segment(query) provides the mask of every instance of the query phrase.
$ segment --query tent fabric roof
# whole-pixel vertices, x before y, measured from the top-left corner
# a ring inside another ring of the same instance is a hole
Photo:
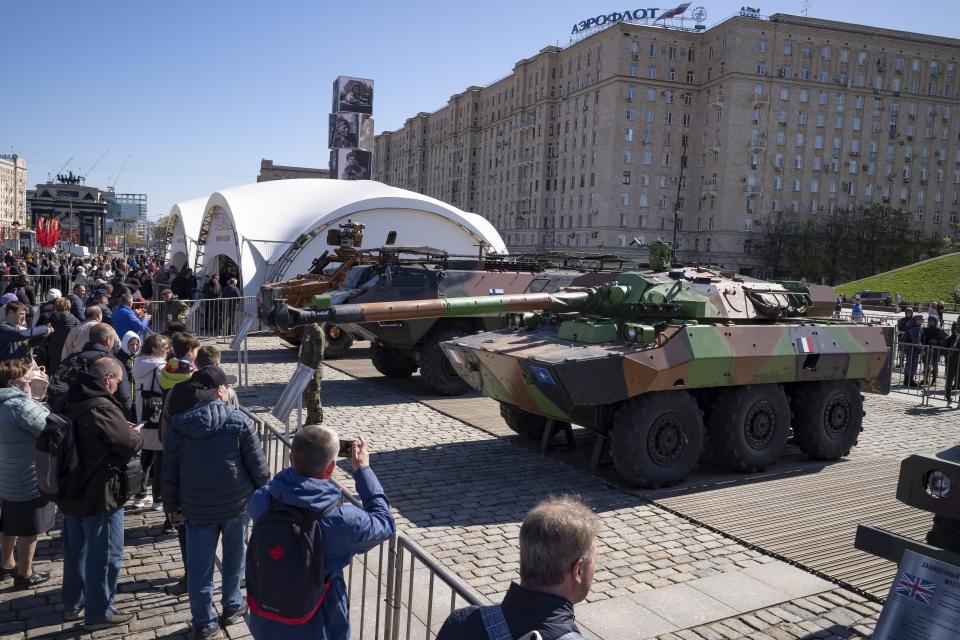
[[[313,179],[292,179],[247,184],[214,192],[207,201],[204,210],[208,212],[215,206],[220,206],[231,216],[236,230],[245,240],[288,243],[293,241],[306,229],[354,212],[380,207],[391,208],[412,208],[436,214],[458,224],[488,243],[494,253],[506,253],[506,246],[491,223],[479,215],[466,212],[443,202],[427,196],[374,181],[356,181]],[[272,211],[283,215],[271,216]],[[199,230],[199,220],[194,228]]]
[[[195,241],[205,209],[204,208],[208,198],[198,198],[174,204],[170,212],[170,216],[179,218],[188,237],[187,243],[188,264],[192,265],[194,257],[194,244],[190,239]],[[172,258],[173,248],[172,243],[167,248],[167,254],[164,258],[168,263]]]
[[[374,181],[350,181],[319,179],[292,179],[248,184],[213,192],[201,210],[206,217],[212,217],[216,208],[222,209],[236,232],[237,247],[235,256],[240,258],[244,284],[265,278],[267,273],[249,274],[248,251],[252,247],[267,264],[275,262],[302,233],[372,209],[413,210],[437,216],[463,229],[466,233],[489,247],[492,253],[507,254],[505,243],[490,222],[477,214],[469,213],[430,197]],[[213,254],[210,249],[205,249],[201,273]],[[198,232],[202,222],[198,220],[194,226],[187,226],[188,234]],[[207,245],[211,244],[212,231],[207,237]],[[264,267],[258,264],[257,271]]]

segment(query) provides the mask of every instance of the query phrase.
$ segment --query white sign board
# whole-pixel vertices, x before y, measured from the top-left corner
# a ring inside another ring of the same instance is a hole
[[[960,567],[930,558],[908,550],[904,554],[872,638],[876,640],[953,640],[957,638],[960,627]]]
[[[299,363],[291,379],[283,391],[276,405],[271,414],[281,422],[286,424],[293,409],[296,405],[306,387],[314,375],[315,369]]]

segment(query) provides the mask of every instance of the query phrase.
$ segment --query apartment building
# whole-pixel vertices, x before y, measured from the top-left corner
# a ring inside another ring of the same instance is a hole
[[[569,248],[582,251],[629,251],[630,240],[672,239],[675,204],[679,204],[677,223],[678,252],[682,260],[714,263],[752,274],[759,262],[753,252],[771,215],[799,222],[879,202],[898,209],[912,219],[916,233],[929,236],[954,234],[960,203],[960,125],[957,121],[959,40],[776,13],[767,19],[737,16],[700,33],[620,22],[565,48],[549,47],[516,64],[512,74],[486,87],[470,86],[437,112],[416,114],[401,129],[376,136],[374,176],[377,180],[432,196],[490,219],[513,250]],[[681,179],[681,157],[687,156]]]
[[[21,228],[26,228],[27,224],[26,177],[27,168],[25,159],[16,155],[0,155],[0,226],[7,228],[16,223]]]

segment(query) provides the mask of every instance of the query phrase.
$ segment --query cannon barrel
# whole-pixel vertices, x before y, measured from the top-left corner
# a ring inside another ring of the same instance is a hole
[[[329,322],[338,324],[428,318],[472,316],[528,311],[576,311],[587,304],[591,296],[590,291],[576,291],[554,294],[539,293],[529,294],[497,295],[458,298],[333,305],[329,304],[330,296],[322,295],[315,296],[309,309],[301,309],[280,304],[274,312],[274,320],[277,325],[287,328],[318,322]]]

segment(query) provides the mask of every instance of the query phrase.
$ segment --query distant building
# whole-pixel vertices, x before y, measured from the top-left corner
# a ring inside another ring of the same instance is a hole
[[[141,234],[141,230],[146,228],[147,220],[147,203],[148,199],[146,194],[116,193],[109,188],[103,195],[108,202],[107,221],[107,233],[117,235],[122,238],[131,233],[136,233],[137,237],[145,240],[146,231]]]
[[[628,251],[630,241],[672,240],[676,203],[678,248],[682,260],[718,264],[749,274],[763,264],[754,252],[769,221],[798,225],[876,203],[898,209],[910,220],[917,238],[949,235],[960,215],[960,40],[782,14],[761,19],[748,10],[702,32],[623,23],[600,29],[565,48],[549,46],[516,64],[512,73],[488,86],[469,86],[436,112],[415,114],[399,129],[376,136],[374,180],[421,193],[487,217],[513,250],[567,248]],[[683,150],[688,161],[681,178]]]
[[[4,238],[10,235],[7,230],[15,224],[20,228],[26,228],[27,222],[26,162],[24,158],[14,155],[0,155],[0,225],[3,229]]]
[[[88,247],[91,252],[102,252],[106,244],[106,222],[109,203],[105,192],[98,188],[78,183],[79,179],[72,176],[64,181],[64,177],[58,176],[59,183],[38,184],[29,201],[32,218],[29,222],[29,226],[35,226],[37,217],[42,216],[60,219],[63,239]]]
[[[272,160],[262,159],[261,164],[260,172],[257,177],[257,182],[262,182],[278,180],[304,178],[314,178],[325,179],[329,177],[328,169],[324,169],[292,166],[275,165]]]

